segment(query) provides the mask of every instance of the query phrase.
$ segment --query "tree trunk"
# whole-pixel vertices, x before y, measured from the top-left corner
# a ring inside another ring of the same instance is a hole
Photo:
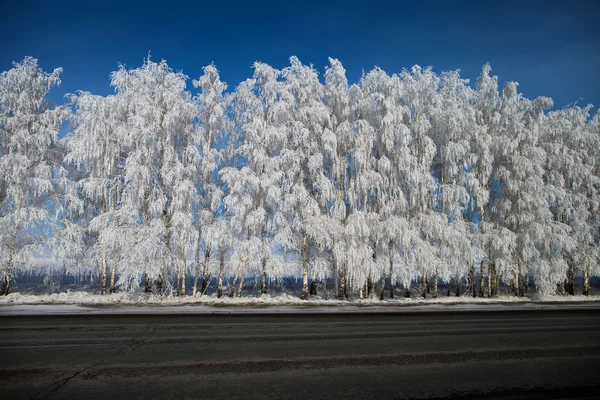
[[[475,276],[475,268],[473,263],[472,263],[470,268],[469,275],[469,282],[472,292],[472,297],[475,298],[477,297],[476,283]]]
[[[195,256],[196,260],[195,264],[194,281],[192,291],[192,296],[194,297],[196,296],[198,279],[199,279],[200,266],[201,262],[200,260],[201,248],[201,230],[200,223],[199,221],[198,234]]]
[[[410,298],[410,289],[408,285],[406,288],[405,286],[405,290],[404,297],[406,298]]]
[[[170,218],[168,212],[166,208],[164,208],[162,213],[163,217],[164,232],[163,235],[164,244],[167,254],[169,255],[171,254],[170,239]],[[169,265],[167,264],[162,266],[163,267],[158,279],[157,284],[157,292],[162,295],[164,294],[164,289],[163,285],[165,280],[168,280]],[[164,186],[163,189],[162,187],[164,197]],[[170,257],[167,258],[170,259]]]
[[[437,272],[436,272],[433,277],[433,284],[434,288],[433,289],[433,293],[432,297],[435,298],[439,297],[438,296],[438,276]]]
[[[522,286],[523,278],[521,265],[519,262],[518,267],[518,291],[519,297],[523,297],[524,296],[523,289],[523,284]]]
[[[455,278],[455,282],[456,286],[455,291],[455,296],[458,297],[460,296],[460,279],[459,274],[457,271]]]
[[[343,263],[340,269],[340,280],[339,284],[340,284],[339,288],[338,299],[340,299],[341,300],[345,298],[346,294],[346,282],[345,269],[346,267]]]
[[[484,260],[482,259],[480,263],[480,268],[479,287],[479,297],[482,298],[484,297],[485,289],[485,277]]]
[[[389,267],[390,287],[390,299],[394,299],[394,294],[395,286],[393,278],[393,244],[390,240],[389,249]]]
[[[427,285],[426,280],[427,282],[427,278],[426,274],[423,274],[422,276],[421,289],[421,295],[425,300],[427,297]]]
[[[225,263],[225,253],[223,248],[220,249],[219,268],[219,272],[217,288],[217,296],[218,298],[222,297],[223,276]]]
[[[386,282],[386,271],[385,265],[384,265],[382,270],[380,286],[381,287],[380,292],[380,301],[384,300],[385,296]]]
[[[186,296],[186,286],[185,284],[187,272],[187,263],[186,252],[184,249],[182,258],[183,258],[182,266],[181,281],[181,286],[180,284],[181,290],[181,296]]]
[[[144,289],[145,293],[151,293],[152,291],[152,285],[148,274],[146,272],[144,275]]]
[[[334,287],[334,297],[339,298],[339,292],[338,275],[338,271],[337,260],[334,253],[332,252],[333,281]]]
[[[590,292],[589,271],[589,263],[585,261],[583,271],[583,295],[585,296],[589,296]]]
[[[113,263],[111,271],[110,288],[110,293],[115,293],[116,291],[115,283],[116,277],[117,264],[115,263]]]
[[[12,280],[12,275],[13,269],[16,253],[16,238],[18,230],[18,225],[16,222],[12,233],[10,245],[9,257],[5,274],[3,281],[2,287],[0,291],[0,295],[7,296],[10,292],[10,287]]]
[[[177,291],[177,296],[185,296],[185,283],[186,267],[185,250],[180,250],[182,259],[180,264],[178,265],[177,272],[177,279],[176,283]]]
[[[211,252],[211,244],[210,242],[206,242],[206,246],[204,256],[204,261],[202,278],[201,291],[200,296],[201,296],[205,295],[206,291],[207,291],[209,282],[208,281],[209,264],[210,260]]]
[[[428,274],[425,275],[426,288],[426,292],[429,293],[430,293],[430,278]]]
[[[311,281],[309,293],[311,294],[309,295],[317,295],[317,282],[316,278],[313,278]]]
[[[567,274],[567,291],[570,296],[574,295],[574,264],[573,259],[571,255],[570,254],[567,258],[567,263],[568,267]]]
[[[245,262],[244,258],[238,265],[232,283],[229,295],[230,298],[233,298],[235,294],[236,284],[238,277]]]
[[[489,276],[491,280],[491,284],[490,297],[495,298],[498,296],[498,287],[499,283],[498,281],[498,277],[496,273],[495,263],[493,259],[492,259],[490,254],[489,263]]]
[[[241,297],[242,295],[243,287],[245,279],[246,266],[246,262],[244,262],[242,268],[239,286],[238,288],[237,297]]]
[[[179,296],[180,296],[181,292],[180,288],[181,276],[181,265],[178,265],[177,269],[176,286],[176,295]]]
[[[302,242],[302,270],[303,284],[301,298],[303,300],[308,300],[308,245],[306,232],[304,232]]]
[[[267,244],[266,241],[266,233],[264,225],[261,232],[262,238],[262,271],[261,290],[261,294],[267,294],[267,276],[266,267],[267,261],[265,249]]]
[[[103,295],[106,293],[107,273],[107,258],[106,251],[102,248],[101,255],[101,295]]]
[[[513,279],[513,292],[516,296],[521,297],[523,296],[522,282],[521,265],[519,261],[517,271],[514,272]]]

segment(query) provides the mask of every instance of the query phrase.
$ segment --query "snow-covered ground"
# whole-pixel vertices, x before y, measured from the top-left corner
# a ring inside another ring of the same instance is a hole
[[[437,299],[408,298],[388,299],[381,301],[377,299],[347,301],[315,299],[303,301],[297,297],[284,294],[258,297],[225,298],[207,297],[174,297],[150,295],[141,293],[121,293],[102,296],[79,291],[46,295],[33,295],[14,293],[0,299],[0,315],[45,314],[70,314],[74,313],[101,314],[146,313],[150,314],[191,313],[211,314],[216,313],[297,313],[308,312],[312,313],[329,312],[388,312],[392,311],[413,312],[446,310],[450,311],[528,309],[540,309],[574,307],[600,307],[600,296],[555,296],[524,298],[519,298],[512,296],[502,296],[496,299],[474,298],[470,296],[452,297],[441,297]]]

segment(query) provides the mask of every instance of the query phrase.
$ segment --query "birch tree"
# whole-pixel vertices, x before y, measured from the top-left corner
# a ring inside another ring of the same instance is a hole
[[[144,251],[137,259],[129,261],[127,274],[131,277],[146,274],[147,277],[157,279],[157,289],[161,294],[165,288],[174,259],[173,248],[183,247],[183,243],[172,243],[172,221],[175,214],[189,207],[189,199],[181,200],[181,196],[193,196],[195,191],[181,189],[190,185],[181,182],[182,177],[188,177],[184,160],[191,146],[196,146],[193,127],[194,109],[190,94],[186,89],[187,76],[180,72],[173,72],[164,60],[157,64],[148,59],[141,68],[128,70],[123,66],[111,74],[111,84],[116,90],[117,106],[123,110],[127,117],[119,122],[117,129],[120,139],[130,148],[125,163],[124,174],[127,185],[125,189],[123,210],[130,213],[132,221],[137,219],[143,221],[143,226],[133,226],[134,231],[141,229],[144,234],[136,237],[146,242],[136,244],[132,250]],[[147,263],[148,257],[154,260]],[[185,223],[182,227],[193,225]],[[193,216],[188,212],[188,219]]]
[[[15,63],[12,69],[0,74],[0,257],[3,283],[0,295],[9,295],[16,265],[31,262],[36,256],[36,251],[40,251],[41,225],[52,225],[52,216],[49,209],[49,199],[56,190],[55,170],[61,162],[62,152],[58,144],[58,133],[63,123],[68,116],[68,109],[63,106],[55,106],[48,101],[46,96],[52,87],[60,84],[61,67],[50,73],[44,72],[34,58],[26,57],[21,63]]]
[[[201,88],[201,93],[195,98],[200,122],[199,128],[201,139],[201,161],[198,173],[201,180],[199,184],[201,203],[198,218],[198,240],[196,246],[196,271],[198,271],[201,262],[203,266],[202,274],[201,295],[205,293],[208,287],[209,271],[209,264],[212,251],[212,243],[210,239],[213,235],[213,226],[216,222],[218,213],[221,206],[223,192],[219,181],[218,171],[223,159],[221,152],[217,147],[219,139],[223,139],[226,135],[228,120],[226,113],[227,105],[224,95],[227,85],[220,80],[218,72],[215,66],[211,64],[203,68],[204,74],[197,80],[192,81],[195,88]],[[204,262],[200,260],[201,244],[202,239],[204,239]],[[192,295],[196,294],[197,272],[196,273]]]

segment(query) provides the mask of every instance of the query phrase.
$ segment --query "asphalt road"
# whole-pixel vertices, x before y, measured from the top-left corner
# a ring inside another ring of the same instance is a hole
[[[306,399],[501,398],[600,398],[600,309],[571,309],[549,311],[537,310],[478,312],[403,312],[327,314],[171,315],[0,316],[0,399],[228,399]]]

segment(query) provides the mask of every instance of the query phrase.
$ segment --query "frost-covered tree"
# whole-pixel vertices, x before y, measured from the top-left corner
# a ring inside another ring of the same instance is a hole
[[[193,147],[197,145],[193,122],[194,118],[194,108],[190,94],[186,89],[187,76],[180,72],[173,72],[164,60],[156,64],[148,59],[141,68],[128,70],[123,66],[111,74],[111,85],[115,88],[117,113],[124,116],[117,121],[118,137],[129,150],[125,161],[124,174],[126,185],[124,190],[121,210],[133,224],[128,238],[134,240],[127,254],[129,258],[122,272],[125,280],[130,281],[146,276],[146,286],[149,279],[157,279],[157,289],[161,293],[169,283],[169,275],[173,266],[178,264],[177,250],[187,248],[186,241],[195,233],[191,208],[196,191],[192,181],[194,177],[188,172],[190,153],[194,152]],[[172,242],[174,217],[176,217],[179,243]],[[186,235],[181,230],[189,230]]]
[[[59,131],[68,114],[68,108],[51,104],[46,97],[50,89],[60,83],[61,68],[57,68],[51,73],[44,72],[34,58],[26,57],[21,63],[15,63],[12,69],[0,74],[0,265],[3,281],[0,295],[9,294],[14,274],[15,266],[30,263],[41,254],[40,241],[53,223],[53,215],[49,207],[55,200],[49,198],[55,192],[58,177],[57,170],[62,158],[62,150],[58,144]]]
[[[352,153],[350,142],[352,131],[352,121],[350,103],[350,92],[346,75],[346,71],[339,60],[330,58],[330,65],[327,69],[325,75],[324,101],[329,111],[329,127],[325,128],[322,136],[323,154],[323,163],[332,188],[328,202],[330,234],[331,238],[331,261],[335,295],[339,298],[345,297],[347,286],[347,266],[343,263],[344,256],[343,236],[348,216],[347,195],[349,159]]]
[[[204,67],[204,74],[197,80],[192,81],[195,88],[201,88],[201,93],[195,98],[198,111],[200,137],[201,157],[199,165],[197,186],[200,192],[201,205],[198,217],[198,237],[196,247],[196,270],[193,290],[192,294],[195,295],[199,268],[202,262],[203,267],[202,274],[201,294],[205,293],[208,287],[209,271],[209,265],[212,249],[212,240],[220,241],[218,234],[224,232],[220,227],[215,227],[222,205],[223,190],[219,178],[218,172],[225,159],[228,143],[224,140],[227,136],[228,125],[227,108],[227,102],[223,92],[228,88],[226,84],[221,82],[218,71],[213,64]],[[204,243],[204,262],[200,258],[202,239]]]
[[[311,66],[304,65],[295,57],[290,57],[290,66],[283,70],[284,86],[281,96],[281,101],[286,107],[289,117],[286,122],[286,148],[281,152],[282,172],[282,181],[283,197],[280,209],[285,225],[284,229],[290,236],[284,240],[291,245],[287,248],[300,254],[303,285],[301,299],[307,299],[309,294],[308,276],[327,278],[327,270],[317,270],[323,263],[318,260],[324,248],[330,247],[330,236],[326,228],[327,211],[327,201],[331,196],[331,182],[325,177],[321,139],[325,128],[329,122],[329,113],[323,102],[323,87],[319,81],[317,71]]]
[[[567,235],[567,227],[563,221],[554,221],[549,209],[546,194],[548,189],[544,182],[544,166],[547,154],[539,144],[539,130],[544,118],[543,111],[552,105],[551,100],[546,98],[539,98],[533,101],[523,98],[517,91],[517,84],[511,81],[503,91],[500,110],[500,129],[495,144],[495,177],[498,187],[498,192],[494,200],[494,207],[496,216],[503,226],[514,233],[516,242],[510,270],[500,272],[505,276],[510,277],[515,295],[522,296],[527,285],[526,280],[531,273],[536,277],[536,286],[541,293],[551,292],[565,274],[564,264],[556,257],[557,252],[569,250],[572,244]]]
[[[254,77],[240,84],[236,89],[233,107],[235,114],[235,131],[233,142],[238,144],[234,156],[237,160],[238,165],[222,169],[222,177],[229,190],[224,201],[238,242],[239,251],[235,251],[231,259],[238,265],[233,281],[231,296],[240,277],[240,292],[246,272],[254,270],[261,279],[261,293],[266,293],[268,275],[276,279],[284,271],[268,270],[273,256],[273,247],[278,241],[280,246],[285,247],[288,242],[285,230],[280,228],[282,220],[277,206],[281,203],[281,189],[278,183],[281,178],[279,155],[285,145],[286,135],[284,123],[289,116],[283,103],[278,100],[282,90],[282,85],[279,79],[280,71],[262,63],[254,63]],[[260,254],[256,257],[249,257],[249,254]],[[273,237],[277,232],[280,237]]]
[[[114,230],[114,213],[119,207],[124,186],[123,164],[121,160],[126,156],[126,150],[116,131],[118,116],[116,112],[114,96],[104,97],[83,92],[71,99],[77,110],[71,120],[71,132],[68,137],[68,151],[64,162],[74,166],[83,173],[77,179],[80,192],[87,212],[83,219],[88,225],[82,228],[88,229],[97,238],[93,250],[93,258],[100,267],[101,285],[101,294],[105,294],[107,283],[107,273],[110,255],[112,263],[110,285],[110,291],[115,293],[116,272],[119,259],[118,246],[114,246],[119,240],[115,235],[121,233]]]
[[[576,268],[584,279],[584,294],[589,294],[589,284],[590,268],[597,266],[598,242],[597,225],[595,219],[597,214],[600,180],[596,173],[598,160],[598,135],[593,132],[594,120],[589,122],[591,105],[585,108],[575,106],[550,113],[541,133],[546,154],[545,177],[548,189],[548,200],[554,220],[567,224],[570,229],[569,236],[572,241],[571,248],[563,248],[562,254],[555,254],[554,258],[558,264],[563,260],[567,265],[566,274],[561,289],[573,296]]]

